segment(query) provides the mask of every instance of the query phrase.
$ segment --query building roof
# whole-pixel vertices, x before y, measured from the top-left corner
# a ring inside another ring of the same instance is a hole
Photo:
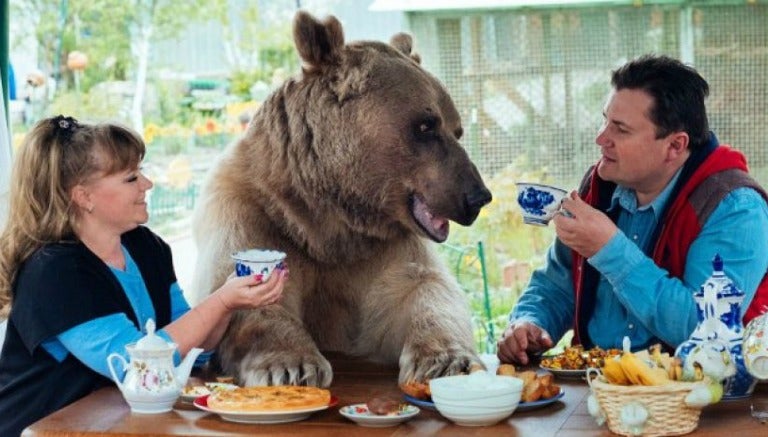
[[[591,6],[618,6],[652,4],[673,4],[682,3],[682,0],[567,0],[374,0],[368,8],[373,11],[426,11],[459,10],[498,9],[533,8],[563,7],[572,6],[584,7]]]

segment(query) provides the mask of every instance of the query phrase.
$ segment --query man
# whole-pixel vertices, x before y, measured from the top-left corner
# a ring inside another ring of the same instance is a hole
[[[643,56],[624,65],[612,74],[613,89],[604,108],[604,122],[596,138],[603,157],[587,172],[579,193],[573,192],[562,202],[564,212],[553,219],[557,236],[548,253],[545,266],[533,273],[530,283],[510,315],[510,323],[497,345],[500,362],[528,364],[530,356],[552,347],[570,327],[574,329],[574,341],[587,347],[621,348],[623,336],[629,336],[634,350],[659,342],[672,349],[688,338],[698,322],[693,294],[712,272],[712,261],[717,253],[724,259],[725,272],[745,294],[742,306],[746,321],[759,314],[768,302],[768,237],[768,207],[764,190],[748,176],[745,156],[726,145],[719,145],[714,133],[709,132],[704,100],[708,93],[708,84],[694,69],[666,56]]]

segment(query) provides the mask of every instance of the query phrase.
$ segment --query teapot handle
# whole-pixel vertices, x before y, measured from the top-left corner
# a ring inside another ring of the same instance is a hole
[[[107,358],[107,362],[112,378],[122,391],[122,384],[120,380],[117,376],[116,372],[113,366],[113,359],[115,358],[119,359],[122,363],[123,367],[121,368],[124,370],[128,367],[128,363],[123,356],[117,353],[111,353]]]

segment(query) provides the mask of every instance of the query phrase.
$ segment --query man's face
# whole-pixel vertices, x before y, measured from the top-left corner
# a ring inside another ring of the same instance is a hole
[[[596,138],[596,143],[600,146],[602,157],[597,170],[601,178],[635,190],[641,193],[658,193],[666,184],[671,176],[668,169],[670,141],[670,136],[656,139],[656,125],[650,120],[649,113],[654,101],[645,91],[632,89],[623,89],[611,92],[604,109],[604,121]]]

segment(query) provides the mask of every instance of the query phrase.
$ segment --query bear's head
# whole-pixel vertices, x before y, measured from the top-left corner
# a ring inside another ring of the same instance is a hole
[[[396,34],[389,44],[371,41],[345,43],[341,24],[333,16],[321,21],[304,12],[298,12],[294,22],[294,40],[302,62],[302,76],[290,80],[267,100],[249,129],[252,136],[262,129],[271,131],[272,156],[279,155],[279,161],[288,163],[281,185],[290,185],[296,204],[302,204],[323,221],[328,235],[359,235],[379,240],[415,233],[441,243],[448,237],[449,220],[465,225],[472,224],[482,207],[491,200],[491,195],[460,142],[463,132],[460,116],[451,98],[438,80],[422,68],[418,56],[411,52],[412,40],[408,34]]]

